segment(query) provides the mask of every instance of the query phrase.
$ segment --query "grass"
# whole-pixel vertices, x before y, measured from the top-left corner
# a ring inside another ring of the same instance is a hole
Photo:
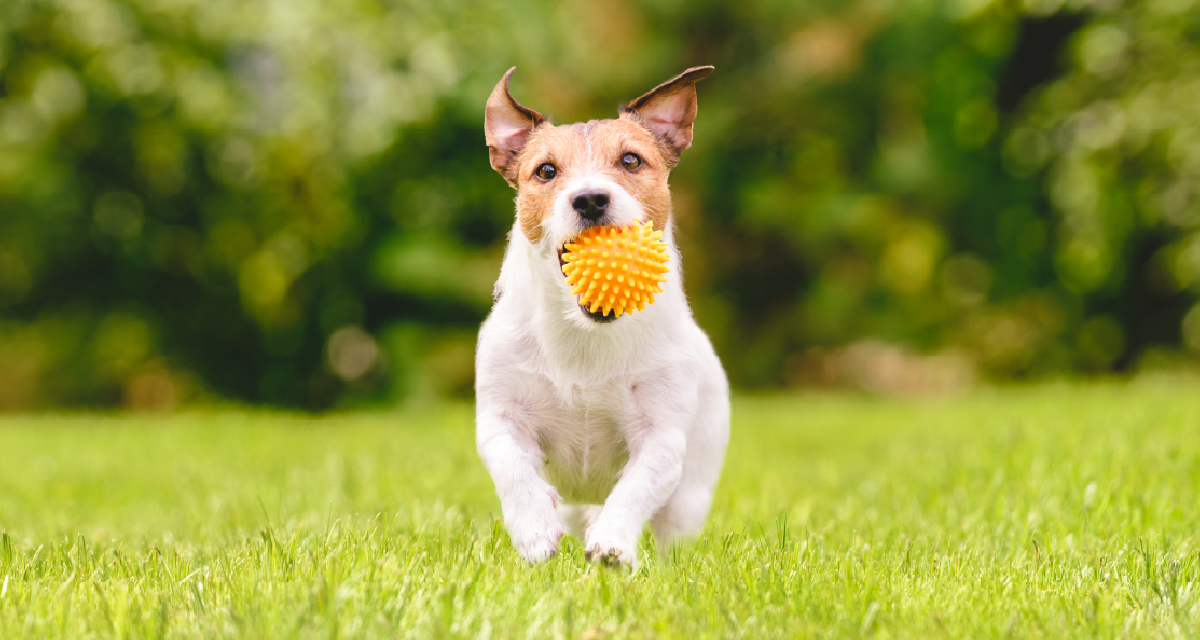
[[[1049,386],[984,392],[954,400],[904,402],[845,397],[737,398],[731,449],[709,529],[698,541],[658,556],[646,535],[643,565],[636,574],[590,567],[573,539],[556,559],[531,569],[516,556],[495,518],[499,510],[489,479],[474,454],[471,407],[453,406],[418,412],[309,418],[291,415],[214,413],[161,418],[104,416],[8,417],[0,424],[0,638],[371,637],[549,638],[664,637],[1105,637],[1194,638],[1200,634],[1200,391],[1193,381],[1099,386]]]

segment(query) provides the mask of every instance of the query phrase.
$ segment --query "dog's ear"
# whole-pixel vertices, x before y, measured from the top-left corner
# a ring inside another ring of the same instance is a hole
[[[546,122],[543,115],[518,103],[510,94],[508,89],[509,79],[515,70],[514,66],[503,77],[494,89],[487,102],[485,113],[485,131],[486,143],[489,148],[491,166],[505,178],[511,185],[516,186],[516,160],[534,129]]]
[[[669,153],[668,162],[673,166],[678,162],[680,154],[692,145],[693,125],[697,112],[697,97],[695,83],[706,77],[715,69],[711,66],[702,66],[688,69],[676,77],[662,84],[620,109],[621,117],[638,121],[662,142]]]

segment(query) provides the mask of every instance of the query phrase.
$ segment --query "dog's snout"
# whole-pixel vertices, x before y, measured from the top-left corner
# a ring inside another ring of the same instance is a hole
[[[597,220],[606,213],[611,200],[610,194],[605,191],[595,191],[576,194],[572,199],[572,207],[584,218],[593,222]]]

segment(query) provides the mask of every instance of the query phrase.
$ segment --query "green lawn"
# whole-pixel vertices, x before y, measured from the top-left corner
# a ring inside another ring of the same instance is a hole
[[[1175,381],[1126,385],[1052,386],[981,392],[962,399],[900,402],[847,397],[736,398],[730,452],[708,532],[699,541],[659,556],[645,535],[643,565],[636,574],[590,567],[575,540],[566,540],[564,552],[543,566],[526,567],[506,541],[490,481],[474,453],[471,407],[317,418],[267,413],[205,413],[167,418],[73,416],[0,418],[0,633],[0,637],[461,637],[465,638],[738,637],[1197,637],[1200,624],[1200,382]]]

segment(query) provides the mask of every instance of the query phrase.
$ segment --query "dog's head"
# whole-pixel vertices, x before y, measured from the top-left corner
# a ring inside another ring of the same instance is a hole
[[[671,206],[667,177],[683,151],[690,147],[697,108],[695,83],[711,74],[713,66],[691,68],[619,109],[619,118],[556,126],[540,113],[517,102],[508,91],[511,68],[496,86],[486,105],[485,130],[492,166],[518,191],[517,212],[520,230],[532,245],[548,248],[560,248],[590,226],[624,225],[636,220],[653,223],[655,230],[667,229]],[[595,320],[609,319],[590,314]]]

